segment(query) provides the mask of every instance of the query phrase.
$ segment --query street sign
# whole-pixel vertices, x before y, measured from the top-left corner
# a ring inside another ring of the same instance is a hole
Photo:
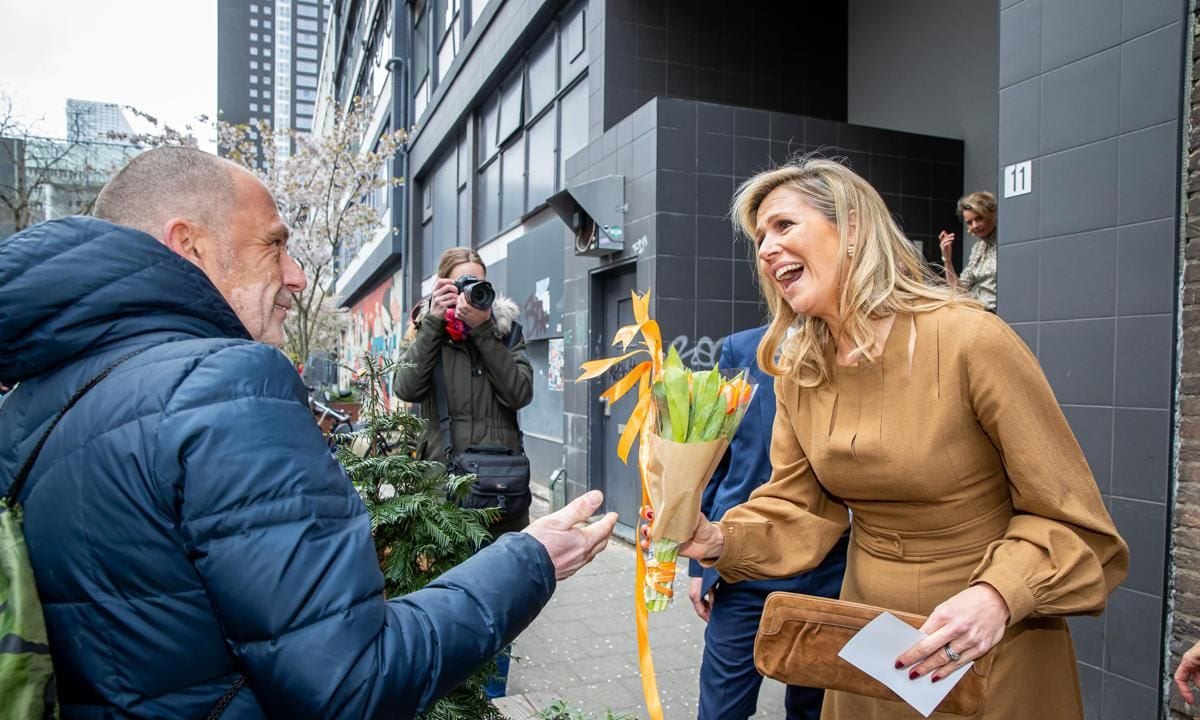
[[[1004,170],[1004,188],[1003,197],[1007,198],[1030,193],[1032,188],[1032,175],[1031,160],[1006,166]]]

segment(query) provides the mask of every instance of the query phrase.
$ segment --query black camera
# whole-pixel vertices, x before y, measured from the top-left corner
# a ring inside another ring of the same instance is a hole
[[[489,281],[471,275],[464,275],[457,279],[454,284],[460,294],[465,294],[469,304],[478,309],[485,310],[491,308],[496,296],[495,290]]]

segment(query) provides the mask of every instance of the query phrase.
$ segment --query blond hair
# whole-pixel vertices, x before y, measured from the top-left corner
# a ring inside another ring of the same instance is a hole
[[[969,210],[975,213],[992,226],[992,233],[984,240],[993,240],[996,235],[997,206],[995,197],[992,193],[985,191],[976,191],[962,197],[957,201],[956,213],[960,221],[964,220],[964,212]]]
[[[457,266],[464,263],[476,263],[486,271],[486,267],[478,253],[470,248],[454,247],[443,252],[439,260],[437,275],[440,278],[448,278],[452,270]]]
[[[837,228],[839,240],[838,308],[841,339],[851,343],[850,360],[873,361],[870,352],[878,340],[874,320],[901,312],[910,313],[930,311],[951,303],[972,302],[944,285],[932,271],[921,253],[904,235],[876,190],[861,177],[839,162],[805,155],[775,169],[755,175],[737,188],[730,211],[735,227],[750,238],[751,257],[758,269],[758,282],[771,315],[771,323],[758,349],[758,362],[771,376],[789,376],[803,387],[819,387],[828,382],[832,374],[825,353],[837,340],[824,320],[813,316],[799,319],[758,262],[755,239],[758,209],[768,194],[782,186],[798,192],[806,203]],[[788,329],[795,324],[798,331],[787,340]]]

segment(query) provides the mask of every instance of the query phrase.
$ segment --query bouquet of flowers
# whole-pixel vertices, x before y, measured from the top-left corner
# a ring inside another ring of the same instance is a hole
[[[724,371],[717,368],[697,372],[685,368],[675,349],[671,348],[663,365],[662,378],[653,382],[651,390],[654,400],[652,430],[646,437],[646,473],[650,505],[643,509],[643,517],[650,525],[650,543],[643,596],[649,612],[665,611],[673,595],[672,588],[679,544],[691,537],[699,517],[703,492],[743,417],[756,389],[756,384],[746,370]]]
[[[600,395],[611,405],[636,387],[638,399],[618,442],[617,454],[625,463],[636,439],[639,443],[639,464],[643,506],[637,529],[639,536],[647,529],[649,555],[636,554],[636,580],[641,596],[635,599],[639,664],[649,720],[662,720],[662,711],[649,643],[648,612],[665,610],[670,601],[679,544],[692,536],[699,518],[702,493],[751,401],[756,387],[744,371],[730,375],[720,370],[692,371],[686,368],[673,347],[665,358],[658,323],[649,317],[649,293],[632,293],[634,324],[619,328],[612,343],[621,346],[622,355],[583,362],[577,382],[599,377],[618,364],[641,354],[646,357]],[[640,338],[634,349],[628,348]]]
[[[618,444],[618,454],[625,462],[635,439],[640,438],[639,462],[643,488],[643,506],[640,520],[645,521],[651,541],[645,563],[643,595],[645,608],[652,612],[664,611],[669,605],[679,543],[690,538],[698,521],[704,488],[716,468],[753,397],[756,386],[746,371],[730,372],[717,369],[694,371],[686,368],[674,347],[664,357],[659,326],[648,314],[649,293],[632,295],[635,324],[620,328],[612,341],[624,351],[621,355],[583,363],[578,381],[599,377],[618,363],[640,354],[649,356],[600,395],[611,404],[636,387],[639,398]],[[629,347],[640,336],[640,347],[629,351]]]

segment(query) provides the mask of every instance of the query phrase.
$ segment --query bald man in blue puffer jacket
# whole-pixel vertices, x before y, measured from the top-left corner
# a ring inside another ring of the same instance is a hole
[[[288,232],[267,189],[249,172],[198,150],[162,147],[136,157],[101,193],[94,218],[71,218],[39,224],[0,243],[0,383],[17,385],[0,406],[0,493],[7,488],[55,416],[77,390],[120,358],[140,349],[81,399],[51,432],[22,491],[26,539],[47,622],[63,718],[203,718],[226,699],[225,718],[412,717],[466,678],[531,623],[561,580],[590,560],[606,543],[616,515],[582,529],[574,526],[600,506],[595,492],[520,532],[508,535],[417,593],[386,601],[366,511],[341,467],[331,457],[306,405],[307,392],[292,366],[276,348],[292,297],[307,281],[287,252]]]

